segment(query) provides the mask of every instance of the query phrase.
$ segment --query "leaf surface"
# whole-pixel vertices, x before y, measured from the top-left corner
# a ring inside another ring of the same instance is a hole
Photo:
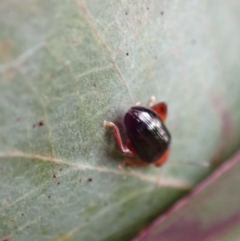
[[[240,50],[239,3],[235,0],[212,3],[208,1],[95,1],[64,1],[26,0],[20,1],[9,0],[0,2],[0,185],[0,237],[9,237],[13,240],[127,240],[201,180],[222,161],[238,148],[240,141],[239,133],[240,129],[239,95],[240,85],[239,54]],[[103,120],[119,121],[127,109],[138,101],[147,106],[150,95],[155,95],[158,101],[166,101],[170,112],[166,124],[173,138],[170,158],[163,167],[131,168],[117,169],[123,158],[116,148],[114,138],[110,130],[103,129]]]

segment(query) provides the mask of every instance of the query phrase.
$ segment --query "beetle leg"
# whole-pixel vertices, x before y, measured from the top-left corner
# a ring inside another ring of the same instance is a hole
[[[153,164],[157,166],[161,166],[167,159],[169,155],[170,151],[170,149],[167,149],[163,155],[156,161],[153,163]]]
[[[151,105],[151,109],[155,111],[160,117],[163,120],[161,121],[165,121],[167,117],[168,107],[167,109],[167,104],[164,102],[160,102],[156,104],[152,106]]]
[[[150,100],[149,101],[149,107],[151,108],[154,104],[156,100],[155,96],[151,96]]]
[[[135,106],[140,106],[141,104],[139,101],[135,103]]]
[[[124,144],[123,144],[121,136],[118,128],[114,123],[106,121],[103,122],[104,127],[108,127],[112,128],[114,134],[118,145],[120,149],[123,154],[130,157],[135,156],[135,154],[133,150],[132,151],[128,143]]]
[[[127,165],[132,166],[136,166],[140,167],[147,166],[150,164],[141,160],[136,160],[128,158],[129,159],[126,159],[118,166],[120,170],[121,169],[125,166]]]

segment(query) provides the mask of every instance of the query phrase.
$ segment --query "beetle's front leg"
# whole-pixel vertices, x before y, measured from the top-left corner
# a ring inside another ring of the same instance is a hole
[[[103,123],[104,127],[110,127],[113,131],[115,137],[118,145],[122,153],[127,156],[131,157],[135,156],[135,152],[134,152],[132,147],[130,147],[130,142],[123,143],[118,127],[113,123],[112,122],[104,121]]]

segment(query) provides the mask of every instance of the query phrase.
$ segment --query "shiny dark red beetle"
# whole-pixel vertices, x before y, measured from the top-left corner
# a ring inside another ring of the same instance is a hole
[[[124,124],[126,131],[126,133],[129,139],[123,143],[118,127],[114,123],[110,122],[104,121],[104,127],[111,127],[113,131],[118,145],[122,153],[126,156],[131,157],[138,156],[140,160],[127,159],[125,162],[132,165],[146,165],[153,164],[157,166],[161,165],[165,162],[169,155],[169,149],[171,141],[171,136],[164,123],[166,119],[167,115],[167,107],[166,103],[162,102],[155,104],[154,105],[155,97],[152,97],[149,104],[150,108],[148,108],[137,105],[130,108],[125,115],[124,120]]]

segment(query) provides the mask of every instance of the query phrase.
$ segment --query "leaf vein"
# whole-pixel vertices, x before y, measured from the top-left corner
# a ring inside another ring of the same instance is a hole
[[[79,1],[80,0],[76,0],[76,2],[79,6],[80,4],[81,9],[83,9],[83,16],[85,16],[86,21],[90,27],[91,31],[92,29],[93,36],[94,34],[97,40],[98,38],[101,42],[103,47],[104,47],[105,51],[109,56],[112,63],[113,67],[115,70],[119,78],[123,84],[129,95],[132,102],[134,102],[128,86],[126,81],[121,71],[115,62],[115,60],[109,49],[106,44],[104,40],[97,30],[94,24],[93,20],[90,15],[87,9],[87,7],[82,5]]]
[[[45,162],[49,162],[61,165],[66,165],[74,167],[79,170],[85,171],[88,170],[119,175],[125,177],[127,176],[139,179],[143,181],[151,182],[157,185],[158,186],[163,186],[175,188],[185,190],[191,190],[192,186],[188,183],[183,182],[179,180],[173,179],[160,178],[156,176],[152,176],[143,174],[142,173],[130,170],[126,171],[127,170],[122,170],[112,169],[107,167],[93,166],[88,164],[71,162],[61,159],[49,156],[45,156],[37,154],[33,154],[25,153],[18,151],[11,151],[13,152],[3,153],[5,152],[0,152],[0,158],[15,158],[34,159]]]

